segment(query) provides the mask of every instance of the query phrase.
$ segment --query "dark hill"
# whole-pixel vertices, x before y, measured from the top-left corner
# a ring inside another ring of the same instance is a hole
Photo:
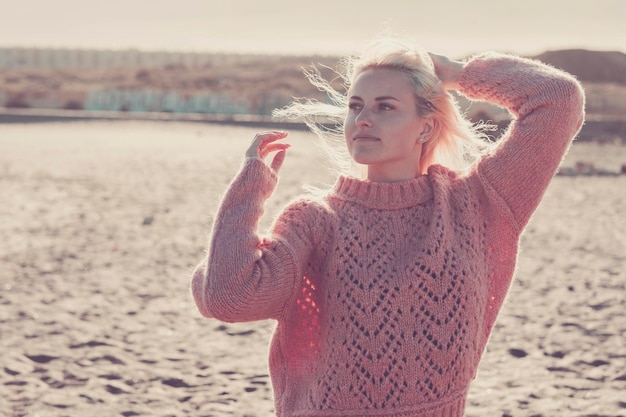
[[[573,49],[569,50],[547,51],[539,55],[532,57],[576,75],[579,80],[588,82],[599,83],[616,83],[626,85],[626,54],[615,51],[593,51],[581,49]]]

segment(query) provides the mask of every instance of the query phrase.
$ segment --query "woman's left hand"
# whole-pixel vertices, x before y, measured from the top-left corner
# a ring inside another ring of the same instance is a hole
[[[433,62],[436,74],[441,81],[446,90],[457,90],[461,87],[459,83],[464,64],[462,62],[453,60],[445,56],[432,53],[429,54]]]

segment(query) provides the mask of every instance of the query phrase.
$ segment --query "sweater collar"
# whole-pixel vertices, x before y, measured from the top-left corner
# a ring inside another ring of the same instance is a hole
[[[423,175],[414,179],[406,181],[394,183],[384,183],[372,182],[347,176],[340,176],[337,181],[334,187],[332,196],[342,200],[356,203],[374,209],[399,209],[411,207],[428,201],[433,197],[433,192],[428,175]]]

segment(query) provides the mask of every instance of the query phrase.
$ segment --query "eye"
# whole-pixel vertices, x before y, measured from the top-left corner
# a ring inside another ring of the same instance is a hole
[[[392,110],[396,108],[392,105],[384,102],[379,104],[379,109],[382,110]]]
[[[362,109],[362,105],[360,103],[356,102],[350,102],[348,106],[350,110],[354,111],[358,111]]]

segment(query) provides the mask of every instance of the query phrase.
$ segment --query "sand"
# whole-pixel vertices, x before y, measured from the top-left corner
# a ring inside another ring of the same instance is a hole
[[[109,122],[76,122],[0,125],[0,416],[272,416],[273,406],[267,368],[268,343],[274,324],[269,321],[231,325],[200,317],[189,295],[190,271],[203,255],[208,228],[220,196],[235,172],[256,129],[185,123]],[[469,396],[466,416],[626,416],[626,314],[625,310],[626,212],[626,176],[556,176],[524,235],[517,276],[496,325]],[[307,133],[294,131],[278,191],[267,204],[266,227],[277,210],[300,191],[303,183],[325,179],[322,157]],[[626,161],[625,146],[577,143],[563,163],[571,167],[580,159],[616,173]]]

